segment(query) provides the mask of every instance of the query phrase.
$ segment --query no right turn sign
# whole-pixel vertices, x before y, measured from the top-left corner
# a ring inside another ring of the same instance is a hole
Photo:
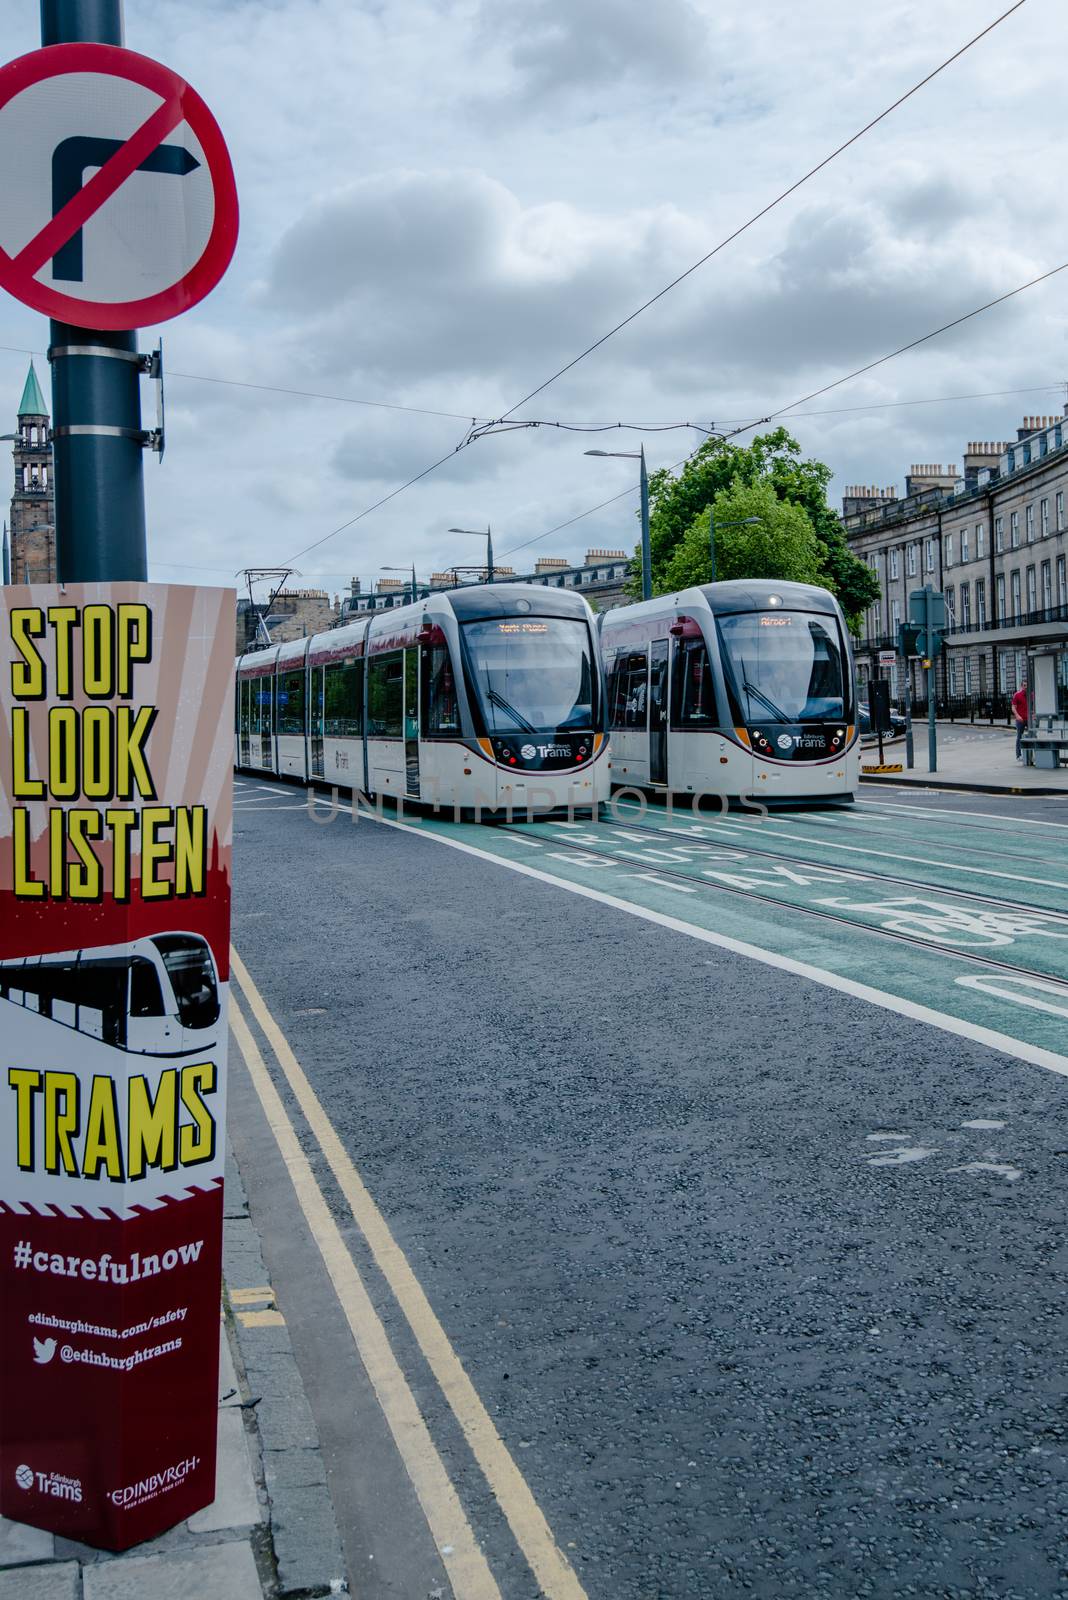
[[[193,306],[215,286],[227,268],[237,242],[238,206],[232,166],[220,129],[204,101],[178,74],[148,58],[113,45],[78,43],[46,47],[0,68],[0,285],[31,308],[80,327],[127,330],[166,320]]]

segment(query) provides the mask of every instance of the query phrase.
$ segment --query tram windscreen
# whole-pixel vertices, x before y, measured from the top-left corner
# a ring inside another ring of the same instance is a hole
[[[185,1028],[203,1028],[212,1026],[219,1019],[220,1007],[216,979],[209,949],[203,940],[181,935],[159,935],[153,940],[160,952],[177,1001],[179,1018]]]
[[[523,733],[553,736],[567,732],[592,730],[596,711],[596,680],[590,632],[584,620],[559,618],[520,617],[472,622],[463,626],[468,657],[487,732],[501,734]]]
[[[779,722],[794,724],[842,720],[847,712],[847,669],[836,619],[832,615],[800,612],[768,611],[719,615],[717,622],[728,685],[741,724]]]

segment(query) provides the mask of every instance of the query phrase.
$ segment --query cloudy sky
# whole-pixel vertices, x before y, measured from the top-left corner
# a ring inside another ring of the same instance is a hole
[[[415,564],[419,574],[479,557],[480,546],[446,531],[492,523],[497,554],[521,567],[541,554],[580,558],[588,546],[633,546],[635,495],[539,539],[634,481],[634,462],[585,459],[584,447],[637,449],[638,432],[599,440],[542,428],[482,440],[389,504],[302,553],[460,442],[471,418],[499,415],[720,240],[994,18],[1009,1],[847,0],[318,0],[126,0],[127,44],[184,73],[214,110],[232,150],[242,207],[241,240],[227,279],[199,308],[162,328],[169,377],[167,458],[146,460],[151,576],[164,581],[227,584],[242,565],[295,562],[305,581],[336,591],[355,573],[367,582],[386,564]],[[714,260],[518,413],[552,422],[720,425],[769,413],[1066,259],[1061,148],[1064,23],[1062,0],[1028,0],[1021,10]],[[833,466],[836,495],[846,483],[902,484],[910,462],[959,462],[966,440],[1009,437],[1022,415],[1062,409],[1068,273],[819,401],[789,423],[805,449]],[[47,322],[0,295],[0,345],[44,351]],[[38,0],[4,0],[5,44],[13,57],[38,45]],[[650,466],[677,462],[699,437],[685,431],[644,434]],[[0,349],[0,392],[15,410],[27,358]],[[902,404],[1016,389],[999,397]]]

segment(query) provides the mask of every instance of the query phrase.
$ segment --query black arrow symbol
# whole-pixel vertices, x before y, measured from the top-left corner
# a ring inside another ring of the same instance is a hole
[[[52,216],[56,216],[82,188],[86,170],[101,167],[124,146],[125,141],[88,136],[73,136],[59,142],[52,156]],[[160,144],[135,170],[181,176],[188,175],[201,164],[184,146]],[[52,258],[54,280],[83,282],[83,250],[82,229],[77,229]]]

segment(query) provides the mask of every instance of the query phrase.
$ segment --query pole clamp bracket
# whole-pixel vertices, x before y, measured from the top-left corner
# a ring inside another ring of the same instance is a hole
[[[84,437],[88,436],[129,439],[143,446],[150,445],[155,448],[155,430],[137,430],[119,426],[99,424],[56,425],[51,431],[52,437]]]
[[[47,351],[47,358],[50,363],[59,358],[80,357],[106,358],[124,361],[135,365],[140,373],[151,376],[157,376],[154,367],[158,359],[156,353],[142,353],[117,349],[113,347],[88,344],[82,345],[70,345],[50,346]]]

